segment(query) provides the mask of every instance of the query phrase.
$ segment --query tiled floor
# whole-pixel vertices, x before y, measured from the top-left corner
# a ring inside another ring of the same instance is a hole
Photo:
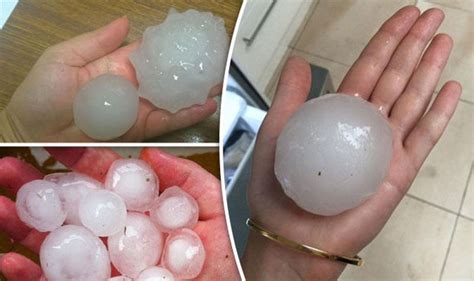
[[[370,0],[320,0],[315,8],[300,37],[294,45],[292,54],[302,56],[312,63],[329,69],[336,88],[371,36],[386,18],[405,4],[416,4],[422,11],[435,6],[444,10],[446,17],[440,31],[451,35],[456,43],[442,78],[441,83],[453,78],[463,84],[462,100],[446,132],[421,169],[407,196],[402,202],[378,237],[361,254],[367,262],[363,268],[347,267],[340,280],[474,280],[474,179],[473,170],[474,150],[474,85],[473,81],[474,59],[474,0],[431,0],[427,1],[405,0],[386,0],[382,1]]]

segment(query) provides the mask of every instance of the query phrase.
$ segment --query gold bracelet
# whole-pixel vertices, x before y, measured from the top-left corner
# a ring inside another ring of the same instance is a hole
[[[251,229],[255,231],[265,237],[279,244],[301,252],[307,253],[316,256],[336,261],[354,265],[359,266],[363,266],[363,261],[361,257],[357,256],[352,257],[342,256],[331,254],[326,251],[322,250],[306,245],[295,242],[277,234],[271,232],[259,225],[249,218],[246,222],[247,226]]]

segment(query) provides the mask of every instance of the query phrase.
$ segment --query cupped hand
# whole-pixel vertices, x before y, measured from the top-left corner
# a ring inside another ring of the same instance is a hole
[[[93,141],[76,126],[73,119],[73,99],[79,88],[94,77],[107,73],[121,75],[137,86],[135,71],[128,58],[129,54],[138,47],[139,41],[120,47],[128,33],[129,27],[128,18],[122,17],[97,30],[82,35],[48,48],[38,60],[28,75],[15,92],[5,110],[18,134],[26,141],[57,142],[74,142]],[[112,141],[139,141],[161,135],[171,131],[190,126],[203,120],[216,111],[217,107],[216,101],[212,98],[220,93],[221,87],[217,86],[212,89],[209,97],[205,104],[193,106],[173,114],[158,108],[145,99],[140,99],[138,119],[133,126],[127,133]]]
[[[451,38],[444,34],[434,35],[444,18],[443,12],[437,9],[429,9],[421,15],[417,7],[409,6],[401,9],[386,21],[370,41],[346,75],[338,90],[339,93],[355,95],[367,100],[387,118],[393,133],[393,155],[387,175],[375,195],[359,206],[335,216],[324,216],[314,215],[302,210],[284,194],[274,174],[274,157],[277,138],[288,120],[306,100],[310,87],[311,76],[308,62],[295,57],[288,61],[281,76],[276,96],[258,135],[254,156],[253,174],[248,190],[248,198],[252,218],[268,229],[295,241],[320,248],[336,254],[352,256],[356,254],[375,238],[408,190],[423,162],[442,134],[455,110],[461,91],[461,85],[455,81],[446,82],[430,105],[436,87],[453,45]],[[243,261],[243,266],[248,280],[336,280],[344,268],[343,264],[289,250],[265,239],[251,231],[249,241]]]
[[[239,276],[232,250],[226,226],[225,217],[222,201],[220,183],[216,178],[194,162],[176,157],[163,152],[155,148],[143,149],[139,157],[148,163],[155,171],[160,181],[160,192],[163,192],[166,188],[177,185],[196,199],[200,210],[198,223],[193,230],[201,237],[206,253],[206,258],[201,274],[194,280],[238,280]],[[48,151],[59,161],[72,170],[88,175],[102,182],[112,162],[121,157],[109,149],[91,148],[52,148]],[[7,233],[13,240],[22,244],[38,254],[41,245],[47,234],[31,229],[21,222],[16,214],[15,203],[6,197],[0,195],[0,231]],[[0,160],[0,185],[16,193],[23,184],[35,179],[40,179],[44,176],[30,165],[15,158],[6,157]],[[20,254],[11,252],[0,257],[0,271],[9,281],[38,281],[42,273],[41,268],[35,263]],[[114,269],[113,276],[118,274]]]

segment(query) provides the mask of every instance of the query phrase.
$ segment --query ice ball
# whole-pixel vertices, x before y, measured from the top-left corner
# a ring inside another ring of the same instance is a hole
[[[59,188],[57,184],[44,180],[34,180],[23,185],[18,191],[16,201],[16,208],[19,218],[27,225],[41,232],[51,231],[60,227],[65,222],[66,214],[57,190]]]
[[[52,232],[47,236],[40,249],[40,255],[41,267],[48,281],[62,281],[66,280],[85,281],[102,281],[108,279],[111,274],[111,269],[109,257],[105,246],[101,240],[84,227],[73,225],[66,225]]]
[[[139,95],[147,99],[156,106],[174,113],[183,108],[189,107],[195,104],[204,104],[212,87],[222,82],[229,48],[229,39],[225,29],[223,19],[208,12],[199,12],[195,10],[188,10],[182,13],[171,10],[164,22],[156,26],[149,27],[144,31],[142,43],[138,49],[131,53],[130,59],[135,68],[139,85]]]
[[[343,94],[329,94],[306,102],[290,119],[281,133],[277,141],[275,159],[275,174],[284,191],[298,206],[311,213],[328,216],[335,215],[359,205],[376,191],[382,182],[388,169],[391,158],[392,144],[392,134],[390,126],[382,114],[368,102],[360,98]]]
[[[158,266],[153,266],[148,268],[141,272],[136,280],[137,281],[174,281],[174,278],[171,272],[165,268]]]
[[[45,180],[56,183],[59,187],[57,191],[60,197],[67,215],[65,223],[70,224],[81,225],[79,214],[79,202],[90,192],[101,188],[102,184],[94,179],[83,174],[75,172],[69,172],[67,173],[57,173],[49,174],[44,177]]]
[[[138,112],[139,99],[135,88],[130,81],[119,75],[108,74],[104,74],[93,79],[83,86],[78,92],[75,97],[73,105],[74,119],[75,123],[85,134],[94,139],[101,140],[108,140],[116,138],[127,132],[134,124],[137,118]]]
[[[115,161],[110,167],[105,180],[105,187],[121,196],[125,203],[128,210],[139,211],[146,211],[150,209],[152,204],[157,197],[159,191],[158,187],[159,183],[158,179],[152,168],[144,161],[135,159],[121,159]]]
[[[163,235],[146,215],[135,212],[129,212],[127,216],[126,225],[124,230],[108,238],[108,246],[111,262],[119,272],[129,277],[136,278],[140,272],[149,267],[156,264],[159,260],[162,252],[163,244]]]
[[[196,200],[179,187],[175,186],[168,188],[163,192],[152,206],[150,213],[150,217],[157,225],[161,231],[168,232],[181,228],[193,228],[197,223],[199,215],[199,209]]]
[[[167,239],[165,245],[162,260],[163,265],[172,272],[175,277],[179,279],[191,279],[197,277],[201,271],[205,260],[205,250],[200,238],[195,232],[189,229],[181,229],[170,234]]]

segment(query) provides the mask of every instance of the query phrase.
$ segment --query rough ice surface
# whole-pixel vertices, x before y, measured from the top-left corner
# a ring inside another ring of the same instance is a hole
[[[19,218],[27,225],[41,232],[51,231],[60,227],[64,222],[66,217],[66,213],[62,205],[61,200],[57,191],[58,185],[49,181],[41,180],[34,180],[23,185],[18,191],[16,201],[16,208]]]
[[[165,245],[162,260],[164,267],[171,271],[176,279],[191,279],[197,277],[201,271],[205,260],[205,249],[198,235],[193,231],[189,229],[181,229],[170,234],[167,239]]]
[[[139,48],[130,55],[130,59],[135,68],[139,85],[139,95],[147,99],[156,106],[174,113],[183,108],[189,107],[195,104],[204,104],[212,87],[222,82],[229,45],[229,39],[224,26],[224,20],[207,12],[199,12],[195,10],[188,10],[180,14],[172,9],[165,21],[156,26],[148,27],[143,34],[143,41]]]
[[[91,191],[101,188],[102,184],[94,179],[82,174],[75,172],[71,172],[67,173],[56,173],[45,175],[44,180],[56,183],[59,187],[57,191],[60,197],[67,215],[65,223],[70,224],[81,225],[78,211],[80,201]]]
[[[121,159],[115,161],[110,167],[106,177],[105,184],[106,189],[110,190],[121,196],[125,203],[128,210],[139,211],[146,211],[150,209],[152,204],[157,197],[159,191],[158,187],[159,183],[157,176],[149,165],[144,161],[136,159]]]
[[[321,215],[335,215],[359,205],[375,192],[383,180],[388,169],[392,152],[392,135],[390,126],[386,120],[371,104],[360,98],[342,94],[329,94],[322,97],[308,101],[291,117],[279,137],[277,142],[275,160],[275,174],[286,194],[299,206],[309,212]]]
[[[112,235],[120,231],[122,231],[125,225],[127,214],[127,210],[125,204],[120,196],[110,191],[101,189],[91,192],[82,199],[79,205],[79,215],[81,223],[95,234],[95,235],[104,237]]]
[[[181,228],[193,228],[197,223],[199,215],[199,209],[196,201],[187,193],[177,186],[169,187],[163,192],[152,206],[150,213],[150,217],[157,225],[161,231],[168,232]]]
[[[161,255],[163,247],[163,235],[146,215],[135,212],[129,212],[127,216],[126,225],[124,230],[108,238],[108,247],[111,261],[117,270],[124,275],[135,279],[141,271],[153,265],[156,265]]]
[[[139,274],[138,278],[136,278],[136,281],[174,281],[174,279],[173,275],[170,271],[163,267],[157,266],[153,266],[146,269]]]
[[[103,281],[108,279],[111,273],[111,269],[109,257],[105,246],[100,239],[84,227],[73,225],[66,225],[50,233],[41,246],[40,253],[41,267],[48,281],[63,281],[67,280],[82,281]]]
[[[73,103],[74,119],[75,123],[85,134],[94,139],[101,140],[110,140],[118,137],[126,133],[134,124],[138,115],[138,109],[139,99],[135,88],[130,81],[119,75],[108,74],[104,74],[93,79],[83,86],[76,95]]]

